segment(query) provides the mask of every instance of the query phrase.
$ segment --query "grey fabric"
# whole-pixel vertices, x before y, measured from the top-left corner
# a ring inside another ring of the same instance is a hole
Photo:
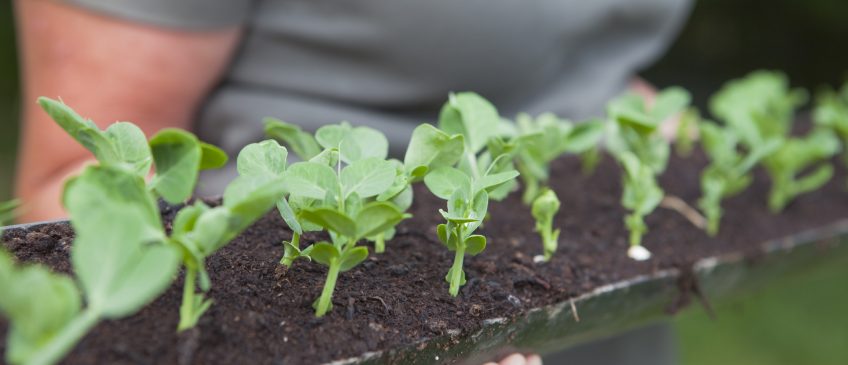
[[[580,365],[584,364],[599,365],[673,365],[678,363],[678,358],[675,334],[672,327],[669,323],[660,323],[643,327],[600,340],[577,346],[561,352],[544,356],[543,361],[545,365]]]
[[[243,24],[253,5],[253,1],[235,0],[61,0],[61,1],[76,5],[104,14],[138,22],[168,27],[191,29],[210,29]]]
[[[261,116],[274,116],[312,130],[322,125],[347,120],[356,125],[374,125],[390,135],[393,155],[399,156],[415,124],[434,120],[449,91],[474,90],[495,103],[508,118],[522,111],[537,113],[552,111],[563,116],[578,119],[599,115],[605,102],[622,90],[636,71],[654,60],[667,46],[689,12],[689,0],[524,0],[427,0],[363,1],[294,0],[284,1],[258,0],[244,43],[223,85],[211,96],[196,125],[201,137],[234,153],[243,145],[262,138]]]

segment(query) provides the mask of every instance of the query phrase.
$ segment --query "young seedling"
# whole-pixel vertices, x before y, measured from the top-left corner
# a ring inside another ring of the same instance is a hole
[[[403,213],[412,203],[411,182],[421,178],[416,174],[425,174],[431,165],[440,163],[438,146],[445,147],[438,139],[442,137],[417,128],[411,144],[418,152],[408,153],[411,167],[409,174],[406,165],[396,160],[387,160],[388,142],[382,133],[367,127],[354,127],[347,123],[325,126],[318,129],[314,137],[294,126],[275,120],[267,120],[266,129],[271,135],[298,150],[299,157],[310,160],[293,164],[284,172],[280,172],[289,196],[277,204],[282,216],[297,235],[308,226],[329,231],[332,242],[318,242],[302,250],[290,242],[286,242],[286,252],[283,263],[289,265],[296,257],[307,257],[328,267],[328,274],[322,293],[314,305],[318,317],[325,315],[332,307],[332,296],[339,273],[352,269],[368,257],[368,248],[356,245],[362,239],[374,240],[376,250],[380,252],[385,248],[385,240],[394,235],[394,226],[410,215]]]
[[[576,124],[560,119],[552,114],[548,113],[539,116],[534,119],[527,114],[520,114],[516,119],[515,133],[511,137],[511,141],[517,144],[516,165],[521,174],[524,190],[522,201],[529,206],[543,192],[549,178],[550,163],[557,158],[566,153],[583,154],[585,170],[591,170],[593,164],[591,159],[597,148],[603,133],[603,124],[598,119]]]
[[[770,155],[780,147],[781,140],[777,139],[771,139],[749,151],[745,151],[739,147],[739,138],[733,129],[726,127],[721,127],[711,122],[705,122],[700,124],[700,135],[701,143],[710,160],[710,165],[702,171],[701,180],[702,196],[697,203],[707,218],[707,233],[713,237],[718,233],[722,212],[721,201],[739,193],[748,187],[752,181],[751,170],[763,158]]]
[[[848,81],[841,88],[839,92],[827,89],[817,95],[813,118],[815,125],[832,130],[839,138],[844,146],[848,143]],[[844,163],[848,164],[848,149],[843,149],[843,155],[842,156]]]
[[[463,141],[461,136],[451,136],[426,123],[414,129],[403,163],[392,159],[388,161],[395,167],[395,177],[391,187],[369,201],[390,201],[402,211],[406,211],[412,202],[412,193],[411,184],[420,180],[434,168],[453,165],[459,160],[463,151]],[[333,146],[328,135],[333,132],[320,132],[329,147],[323,150],[315,137],[303,131],[299,127],[271,118],[267,118],[265,130],[269,136],[289,145],[301,159],[336,167],[339,160],[337,148]],[[299,217],[302,209],[315,205],[318,200],[303,196],[299,196],[295,193],[277,203],[279,211],[293,232],[292,242],[284,242],[285,253],[281,263],[289,267],[296,258],[309,256],[300,250],[298,242],[303,230],[318,230],[322,228],[302,221]],[[330,131],[339,131],[351,134],[352,141],[343,143],[347,145],[372,144],[378,139],[377,145],[388,145],[384,137],[375,130],[365,127],[352,128],[345,123],[338,126],[328,126]],[[375,252],[382,253],[385,249],[385,241],[391,239],[395,230],[391,228],[367,239],[374,242]],[[372,156],[386,158],[382,148]],[[367,150],[365,146],[357,148]]]
[[[607,148],[624,168],[622,205],[631,212],[624,220],[630,232],[628,256],[636,260],[645,260],[650,258],[650,252],[641,245],[642,236],[648,231],[643,219],[654,210],[663,198],[664,194],[657,184],[656,177],[665,170],[669,155],[670,143],[660,135],[659,130],[661,123],[681,111],[688,105],[690,98],[689,93],[677,86],[662,90],[656,97],[652,106],[647,105],[641,97],[635,94],[626,94],[610,102],[607,109],[609,118]]]
[[[223,166],[227,160],[226,154],[216,147],[199,141],[190,133],[175,129],[164,129],[147,141],[142,131],[132,123],[124,122],[115,123],[102,132],[92,121],[84,119],[63,103],[46,98],[40,98],[39,102],[44,109],[64,130],[94,154],[101,166],[126,172],[144,181],[150,171],[151,166],[155,166],[155,173],[147,184],[147,190],[171,203],[179,203],[189,198],[196,184],[199,171]],[[205,259],[264,214],[271,207],[265,205],[282,195],[284,187],[277,178],[270,176],[236,178],[225,190],[223,206],[211,208],[199,201],[181,210],[175,218],[171,237],[167,237],[161,224],[152,225],[161,239],[180,249],[185,270],[184,294],[178,331],[194,327],[200,317],[212,303],[194,290],[198,280],[203,293],[210,289],[209,277],[205,269]],[[246,150],[245,157],[240,156],[240,171],[251,168],[249,158],[258,147],[251,145]],[[133,199],[143,199],[137,195]]]
[[[536,230],[542,237],[544,257],[544,261],[549,261],[556,250],[558,245],[559,229],[553,229],[553,219],[560,208],[560,202],[555,193],[551,190],[546,190],[534,200],[532,204],[532,214],[536,221]]]
[[[827,128],[816,128],[805,136],[797,137],[791,136],[794,110],[806,101],[807,95],[804,90],[790,90],[786,76],[776,72],[758,71],[738,80],[729,81],[711,100],[711,107],[713,114],[724,120],[729,127],[734,128],[745,148],[752,150],[771,140],[778,140],[780,145],[776,150],[761,160],[771,179],[772,183],[768,204],[771,212],[779,212],[797,196],[817,189],[826,183],[832,177],[832,168],[828,160],[839,151],[839,142],[833,132]],[[805,170],[811,172],[802,174]]]
[[[182,249],[185,272],[184,287],[178,331],[183,331],[195,327],[200,317],[211,305],[213,301],[204,298],[204,293],[210,289],[211,284],[205,266],[206,258],[225,245],[266,213],[283,196],[285,187],[280,174],[284,171],[286,150],[272,140],[248,145],[238,155],[237,166],[240,176],[228,185],[224,192],[222,206],[210,207],[200,201],[179,211],[174,220],[172,232],[169,241]],[[196,292],[196,285],[199,281],[201,292]]]
[[[446,276],[451,296],[457,296],[460,287],[466,283],[463,263],[465,254],[476,255],[485,250],[486,240],[485,236],[472,234],[481,224],[487,212],[490,197],[502,198],[509,192],[519,174],[512,165],[514,147],[499,139],[496,132],[500,130],[500,117],[494,107],[479,95],[471,93],[451,94],[440,115],[439,125],[443,131],[454,135],[453,139],[462,140],[464,145],[458,168],[446,166],[437,168],[424,177],[425,184],[434,195],[447,201],[448,209],[439,211],[447,222],[438,226],[437,231],[440,241],[451,251],[455,252],[453,264]]]
[[[13,364],[55,364],[92,328],[103,319],[117,319],[133,314],[160,294],[168,287],[179,266],[179,250],[166,242],[156,204],[141,178],[125,169],[108,166],[89,166],[80,175],[66,182],[63,199],[76,234],[71,253],[71,261],[79,288],[69,277],[50,273],[47,269],[37,266],[13,267],[10,257],[0,254],[0,308],[11,322],[7,343],[6,360]]]
[[[220,168],[227,162],[227,155],[216,147],[198,140],[193,134],[177,129],[162,129],[148,141],[141,129],[129,122],[116,122],[103,131],[93,122],[82,117],[64,103],[44,97],[37,99],[41,106],[59,126],[93,154],[101,165],[125,169],[145,179],[155,164],[155,173],[148,183],[148,188],[166,201],[173,204],[181,203],[191,196],[201,170]]]
[[[832,131],[820,127],[804,137],[796,138],[790,138],[784,142],[780,148],[763,161],[766,169],[772,180],[772,186],[769,196],[768,204],[771,211],[776,213],[782,211],[789,202],[799,195],[816,190],[829,181],[833,174],[833,168],[830,163],[830,158],[836,155],[840,149],[839,140]]]
[[[625,224],[630,232],[628,256],[637,261],[647,260],[651,257],[651,253],[641,245],[641,238],[647,231],[647,226],[644,222],[644,217],[651,213],[658,205],[662,199],[664,194],[662,190],[658,185],[652,168],[641,161],[632,153],[625,151],[619,158],[624,169],[622,205],[631,212],[625,219]]]

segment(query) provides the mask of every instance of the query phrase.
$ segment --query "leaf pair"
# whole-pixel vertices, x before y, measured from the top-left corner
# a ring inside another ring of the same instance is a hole
[[[156,166],[156,172],[149,185],[159,195],[168,202],[176,204],[189,198],[196,184],[199,170],[219,168],[227,162],[227,155],[216,147],[199,141],[193,134],[178,129],[165,129],[159,132],[148,141],[141,129],[129,122],[119,122],[111,125],[105,130],[100,130],[94,122],[83,118],[62,102],[41,97],[39,103],[55,122],[84,147],[93,153],[99,162],[103,165],[123,168],[143,178],[147,177],[152,165]]]

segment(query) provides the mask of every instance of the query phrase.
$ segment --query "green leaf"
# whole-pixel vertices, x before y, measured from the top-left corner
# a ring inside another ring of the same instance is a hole
[[[128,166],[130,170],[141,177],[145,178],[149,172],[153,161],[150,147],[144,134],[141,129],[129,122],[118,122],[108,127],[104,134],[111,142],[117,156],[117,160]]]
[[[194,190],[200,168],[202,150],[196,137],[190,133],[176,129],[164,129],[151,138],[150,145],[156,169],[156,174],[151,183],[152,188],[167,201],[173,204],[179,203],[189,198]]]
[[[321,264],[326,266],[330,266],[333,261],[340,258],[340,253],[338,249],[333,245],[327,242],[323,241],[312,245],[309,255],[313,260]],[[367,249],[366,251],[366,257],[367,255]]]
[[[308,209],[304,209],[301,213],[302,219],[306,220],[349,238],[357,238],[357,226],[355,221],[346,215],[333,209],[327,208],[312,208]]]
[[[284,179],[284,183],[288,192],[295,196],[309,197],[315,199],[324,200],[327,196],[338,197],[340,193],[339,181],[335,171],[328,166],[313,162],[300,162],[291,165]]]
[[[683,111],[689,104],[691,100],[690,94],[683,88],[674,86],[666,88],[661,91],[656,95],[653,106],[650,111],[650,115],[657,120],[661,122],[675,114]]]
[[[280,177],[286,170],[287,151],[285,147],[281,146],[274,140],[266,140],[261,142],[249,144],[242,149],[238,155],[237,162],[237,168],[239,175],[246,176],[258,176],[267,175],[273,177]]]
[[[352,128],[349,123],[345,122],[333,125],[326,125],[319,128],[315,134],[315,138],[320,145],[325,149],[334,148],[339,148],[343,139],[349,134]]]
[[[184,235],[192,231],[198,219],[202,213],[210,209],[206,204],[199,200],[192,205],[187,206],[179,210],[176,215],[172,224],[172,237],[178,237]]]
[[[572,153],[583,153],[593,148],[599,144],[604,132],[604,126],[602,120],[591,120],[576,125],[567,135],[564,142],[565,150]]]
[[[213,145],[204,142],[200,142],[201,152],[200,170],[206,170],[217,169],[225,166],[228,161],[228,156],[223,150]]]
[[[170,284],[179,266],[180,255],[175,246],[164,244],[164,231],[158,219],[158,212],[154,211],[155,218],[150,216],[149,207],[152,201],[141,179],[120,170],[90,166],[79,176],[70,181],[65,188],[64,201],[76,234],[71,256],[74,271],[85,293],[89,309],[108,318],[118,318],[134,313],[164,291]]]
[[[470,235],[465,241],[466,249],[466,253],[473,256],[479,254],[485,249],[486,245],[486,238],[481,235]]]
[[[372,202],[364,206],[358,213],[354,221],[356,222],[356,235],[351,237],[358,239],[375,235],[385,231],[397,225],[404,217],[403,213],[396,208],[393,204],[384,202]]]
[[[468,92],[450,94],[448,102],[442,108],[439,119],[439,128],[451,135],[460,134],[464,136],[464,140],[467,150],[475,154],[484,147],[490,138],[497,136],[499,130],[500,118],[497,111],[493,105],[476,93]]]
[[[410,174],[414,180],[419,180],[423,178],[427,171],[441,167],[454,165],[462,156],[464,149],[464,137],[460,134],[450,135],[429,124],[421,124],[414,130],[404,157],[404,167]]]
[[[367,127],[357,127],[351,129],[345,137],[340,141],[339,151],[341,160],[349,164],[365,159],[375,158],[383,160],[388,156],[388,140],[382,133],[374,129]]]
[[[366,158],[368,159],[359,160],[342,169],[339,177],[343,190],[343,195],[346,199],[352,192],[358,194],[360,198],[366,198],[378,195],[387,190],[394,183],[396,175],[396,170],[390,162],[377,158]]]
[[[195,229],[191,232],[191,236],[195,241],[203,256],[207,257],[216,251],[225,244],[232,238],[230,233],[232,216],[230,210],[225,207],[216,207],[203,212],[198,218],[195,225]]]
[[[519,172],[514,170],[506,171],[489,175],[485,175],[478,180],[474,181],[473,193],[483,190],[487,190],[492,189],[502,184],[514,179],[519,176]]]
[[[284,195],[285,189],[280,179],[239,176],[225,188],[223,199],[223,206],[229,209],[232,214],[228,231],[227,237],[224,241],[230,240],[268,212]]]
[[[113,143],[98,127],[95,123],[82,117],[69,107],[62,102],[44,97],[39,97],[38,102],[51,118],[73,138],[85,148],[94,154],[98,161],[104,164],[116,164],[120,163],[117,151]]]
[[[291,230],[295,233],[303,235],[303,229],[287,199],[282,198],[278,200],[276,205],[281,216]]]
[[[264,118],[265,128],[265,134],[268,136],[284,143],[298,156],[303,160],[309,160],[321,153],[321,149],[314,137],[308,133],[304,132],[299,126],[283,122],[277,119],[271,118]]]
[[[458,169],[450,167],[441,167],[426,175],[424,180],[425,184],[430,191],[439,198],[447,200],[457,190],[467,191],[470,196],[471,188],[471,181],[470,177]]]
[[[324,150],[307,161],[325,165],[331,167],[336,167],[339,161],[339,154],[338,149],[334,148]]]
[[[81,305],[81,298],[71,278],[50,272],[47,268],[39,265],[14,266],[13,260],[0,248],[0,290],[3,294],[0,298],[0,312],[12,321],[7,336],[6,360],[11,363],[25,363],[43,350],[42,346],[49,341],[79,313]]]
[[[341,258],[340,272],[344,272],[348,271],[367,259],[369,253],[367,248],[359,246],[360,247],[355,247],[349,250],[342,255]]]

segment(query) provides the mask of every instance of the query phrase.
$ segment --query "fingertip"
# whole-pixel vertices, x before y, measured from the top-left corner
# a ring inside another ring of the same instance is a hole
[[[521,354],[516,353],[509,356],[500,361],[499,365],[526,365],[526,361],[525,357]]]
[[[542,365],[542,360],[540,356],[535,354],[531,355],[528,355],[526,359],[526,365]]]

